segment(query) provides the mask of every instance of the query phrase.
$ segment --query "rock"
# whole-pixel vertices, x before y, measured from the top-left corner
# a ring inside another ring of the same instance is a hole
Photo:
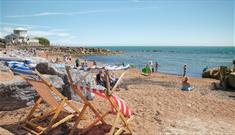
[[[32,105],[34,102],[34,100],[37,95],[37,93],[33,89],[26,81],[19,77],[14,77],[13,79],[8,81],[0,82],[0,109],[1,111],[12,110]]]
[[[208,78],[219,79],[219,68],[211,68],[213,69],[209,69],[203,72],[202,75],[203,78]]]
[[[42,76],[46,78],[44,79],[47,79],[54,87],[58,89],[62,89],[62,87],[64,84],[63,80],[59,77],[56,75],[44,75]]]
[[[211,78],[215,79],[219,79],[219,74],[220,76],[219,72],[219,68],[213,68],[210,72],[210,74]]]
[[[60,75],[59,76],[63,74],[65,74],[54,67],[52,64],[45,62],[41,62],[43,63],[38,63],[36,66],[37,71],[42,74],[56,75]]]
[[[25,80],[20,77],[14,76],[13,74],[7,66],[2,63],[0,63],[0,86],[0,110],[11,110],[23,107],[32,105],[37,94]]]
[[[11,80],[13,77],[14,76],[9,67],[8,67],[2,63],[0,61],[0,82]]]
[[[229,74],[228,78],[228,82],[229,86],[230,86],[234,88],[235,88],[235,72],[233,72]]]
[[[210,71],[211,70],[206,70],[208,71],[204,71],[202,74],[202,77],[205,78],[211,78]]]

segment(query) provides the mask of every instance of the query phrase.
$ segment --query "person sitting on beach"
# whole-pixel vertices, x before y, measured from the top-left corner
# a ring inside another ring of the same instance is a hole
[[[188,77],[186,76],[185,76],[182,81],[182,86],[181,90],[189,91],[193,89],[190,84],[189,81]]]
[[[117,76],[116,78],[113,74],[109,76],[110,84],[111,87],[114,87],[118,80]]]
[[[96,76],[96,81],[97,85],[100,85],[105,86],[105,78],[103,70],[99,70],[99,72]]]

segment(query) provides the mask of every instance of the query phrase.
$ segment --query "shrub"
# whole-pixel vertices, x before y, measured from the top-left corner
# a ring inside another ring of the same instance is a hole
[[[35,39],[38,39],[40,44],[44,45],[45,46],[49,46],[50,45],[50,41],[46,38],[42,37],[38,37]]]

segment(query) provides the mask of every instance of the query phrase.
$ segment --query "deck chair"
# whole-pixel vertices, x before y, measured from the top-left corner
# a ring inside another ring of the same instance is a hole
[[[77,129],[77,125],[78,125],[81,119],[81,117],[86,111],[86,110],[90,108],[93,113],[94,113],[96,118],[89,124],[83,127],[84,129],[83,133],[84,132],[88,131],[91,127],[95,126],[97,123],[101,122],[102,124],[106,124],[106,123],[103,118],[109,113],[107,112],[103,114],[99,113],[95,107],[95,106],[90,103],[78,88],[77,85],[78,84],[75,84],[72,78],[70,71],[70,67],[68,66],[66,66],[66,72],[67,72],[70,84],[72,86],[72,90],[80,97],[84,104],[84,106],[82,110],[81,109],[81,114],[78,116],[73,128],[72,127],[70,134],[68,135],[73,135],[76,129]],[[81,83],[82,79],[81,80],[77,83]],[[87,73],[85,76],[86,76],[89,74]]]
[[[77,86],[76,84],[72,86],[75,91],[79,91],[84,89],[97,95],[105,99],[107,99],[110,104],[112,108],[112,110],[111,112],[115,112],[116,117],[112,123],[112,127],[109,134],[112,135],[117,135],[123,132],[124,131],[122,130],[127,131],[132,134],[133,132],[129,124],[129,123],[134,117],[133,113],[132,113],[126,105],[125,101],[113,94],[107,90],[102,90],[92,89],[86,86]],[[113,92],[117,87],[126,72],[124,72],[119,78],[119,79],[116,83],[112,89]],[[67,66],[66,70],[69,77],[71,80],[71,76],[68,68]],[[120,118],[122,120],[120,121],[124,124],[122,125],[117,125]],[[107,112],[103,114],[110,114],[110,112],[111,111],[107,111]],[[108,72],[106,70],[106,76],[108,76]],[[108,85],[107,83],[106,86],[110,87],[109,83]],[[74,127],[75,129],[76,127],[76,123]],[[119,129],[116,131],[115,133],[115,129]],[[105,81],[108,82],[109,82],[109,80]],[[113,114],[115,113],[111,113]]]
[[[33,88],[35,89],[39,96],[39,98],[29,113],[26,118],[22,123],[21,127],[35,135],[46,134],[52,129],[53,129],[65,122],[70,120],[73,119],[80,114],[83,107],[83,105],[75,101],[71,100],[69,100],[65,97],[54,87],[46,80],[39,74],[36,74],[40,76],[40,80],[35,80],[27,78],[24,76],[22,76],[28,83],[32,85]],[[49,106],[47,110],[45,111],[40,115],[35,116],[38,109],[39,109],[43,102],[46,102]],[[41,124],[40,121],[46,120],[49,121],[47,124]],[[66,114],[64,118],[60,119],[59,117],[61,113]]]

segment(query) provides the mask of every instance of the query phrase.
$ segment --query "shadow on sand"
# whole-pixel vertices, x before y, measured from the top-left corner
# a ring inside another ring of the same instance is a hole
[[[110,132],[112,126],[107,124],[99,124],[93,127],[88,131],[84,133],[84,129],[77,129],[75,133],[77,134],[75,135],[105,135]],[[21,126],[22,123],[16,123],[14,124],[4,125],[0,126],[1,127],[16,135],[27,135],[28,133],[28,132],[24,130]],[[69,134],[69,133],[71,129],[68,125],[64,123],[48,133],[48,135],[65,135]],[[131,135],[128,133],[122,133],[122,135]]]
[[[125,89],[125,87],[126,89],[128,85],[136,85],[140,84],[151,85],[155,84],[153,85],[158,85],[163,87],[172,88],[178,88],[175,82],[171,82],[163,81],[152,80],[140,78],[134,78],[132,79],[128,79],[124,81],[120,84],[120,87]]]

